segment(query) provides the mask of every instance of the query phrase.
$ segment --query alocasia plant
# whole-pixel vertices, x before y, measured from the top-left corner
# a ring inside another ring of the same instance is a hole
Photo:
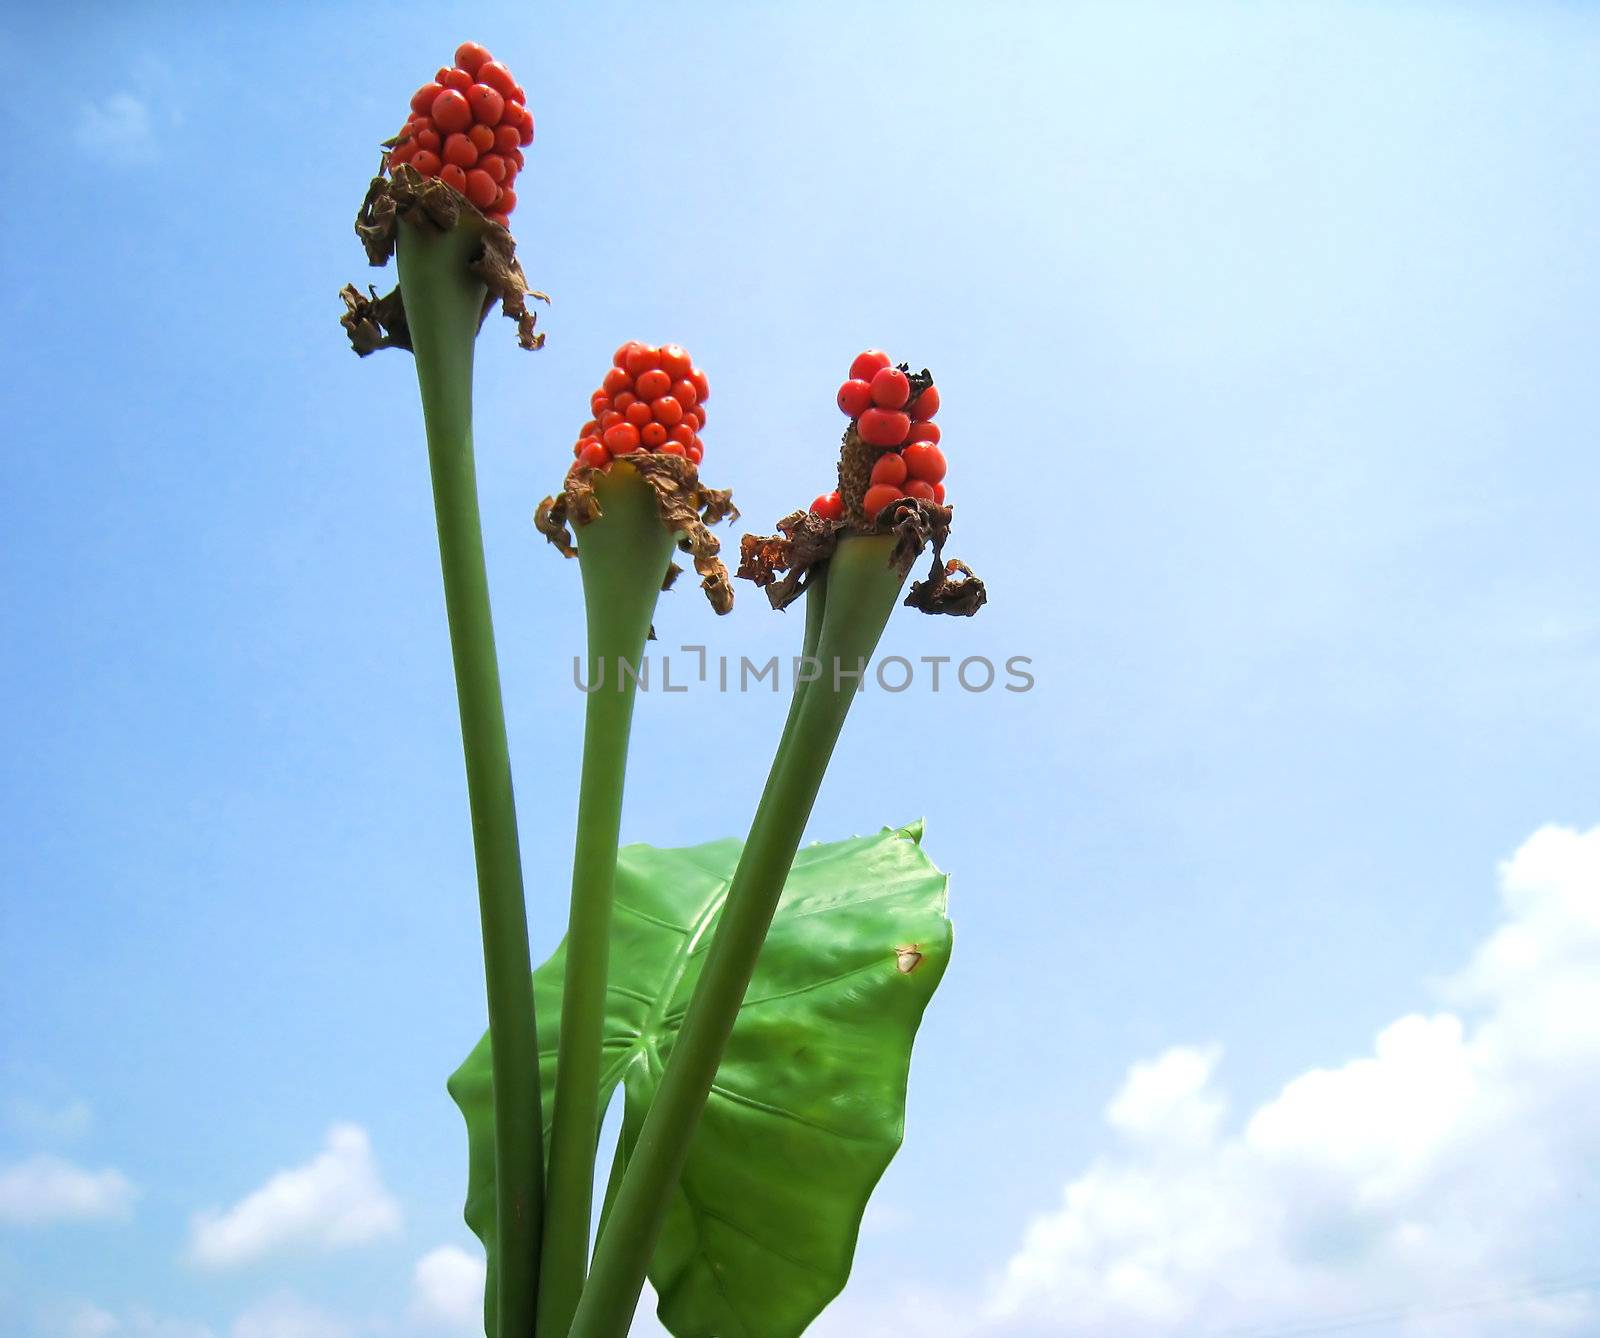
[[[548,963],[531,973],[516,818],[480,526],[472,443],[472,355],[480,323],[498,301],[527,349],[540,346],[509,224],[533,120],[510,70],[470,41],[417,92],[358,213],[357,231],[374,265],[396,258],[401,284],[387,296],[346,286],[343,323],[358,354],[405,347],[415,358],[428,446],[479,881],[490,1030],[449,1083],[470,1131],[468,1219],[489,1255],[484,1317],[489,1338],[623,1338],[648,1272],[661,1296],[661,1318],[678,1338],[796,1338],[846,1282],[865,1201],[901,1141],[909,1055],[915,1030],[949,957],[945,878],[922,853],[920,825],[800,850],[801,837],[856,690],[915,560],[931,544],[934,567],[903,601],[927,611],[971,615],[985,602],[984,587],[962,563],[940,561],[949,523],[934,381],[874,349],[857,357],[837,401],[849,418],[835,489],[779,523],[779,535],[743,539],[740,569],[779,608],[805,596],[804,663],[748,838],[677,850],[617,846],[635,684],[659,591],[673,579],[672,549],[686,550],[716,611],[727,612],[734,596],[708,524],[734,516],[730,495],[700,483],[708,380],[678,345],[623,344],[591,402],[562,491],[538,507],[537,527],[581,568],[589,628],[589,691],[567,939]],[[589,1229],[600,1118],[619,1084],[624,1114],[591,1267]]]

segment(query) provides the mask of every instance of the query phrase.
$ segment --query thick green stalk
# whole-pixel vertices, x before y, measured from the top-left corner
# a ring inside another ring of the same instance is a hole
[[[826,565],[816,567],[806,593],[805,620],[800,664],[806,674],[812,673],[821,631],[826,595]],[[619,1190],[627,1162],[625,1154],[623,1132],[619,1130],[602,1203],[597,1229],[598,1235],[603,1235]],[[804,693],[812,679],[800,680],[797,670],[790,707],[777,750],[781,756],[794,731]]]
[[[588,696],[557,1066],[538,1318],[539,1338],[565,1338],[582,1289],[588,1258],[595,1155],[600,1129],[599,1091],[614,884],[626,762],[636,680],[657,599],[671,559],[673,537],[661,520],[651,488],[621,461],[595,486],[602,516],[576,530],[588,629]]]
[[[466,267],[478,237],[467,223],[441,235],[401,223],[397,251],[398,268],[426,424],[446,606],[457,687],[478,880],[494,1083],[497,1224],[496,1338],[532,1338],[543,1201],[542,1123],[531,968],[513,789],[482,541],[471,427],[473,352],[486,288]]]
[[[625,1338],[670,1200],[822,780],[858,685],[899,595],[903,577],[888,565],[892,539],[871,535],[844,539],[830,562],[817,651],[823,674],[797,693],[797,712],[774,764],[731,885],[715,937],[664,1074],[628,1162],[572,1328],[573,1338]]]
[[[805,595],[805,619],[801,654],[797,665],[791,703],[775,756],[780,757],[784,754],[797,726],[803,700],[814,678],[801,679],[801,675],[819,674],[818,652],[826,605],[827,564],[820,564],[812,569]]]

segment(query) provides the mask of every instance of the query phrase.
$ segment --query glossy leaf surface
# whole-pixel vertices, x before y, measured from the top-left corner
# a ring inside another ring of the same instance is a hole
[[[946,914],[946,877],[923,854],[920,824],[799,851],[693,1145],[650,1271],[662,1322],[679,1338],[795,1338],[844,1286],[867,1198],[901,1143],[908,1067],[915,1030],[948,961],[952,932]],[[636,1138],[698,976],[741,846],[731,839],[683,849],[628,846],[619,853],[602,1099],[624,1086],[624,1147]],[[450,1080],[450,1091],[466,1118],[469,1135],[468,1221],[489,1251],[492,1283],[495,1270],[492,1082],[486,1036]],[[546,1036],[559,1012],[563,951],[535,971],[536,1007]],[[553,1052],[540,1056],[548,1112],[555,1078]]]

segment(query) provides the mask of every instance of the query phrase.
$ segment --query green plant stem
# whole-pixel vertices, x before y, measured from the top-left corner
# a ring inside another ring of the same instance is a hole
[[[737,867],[713,943],[658,1090],[630,1156],[572,1328],[573,1338],[625,1338],[675,1186],[829,761],[859,683],[899,595],[903,577],[887,563],[893,540],[880,536],[857,536],[843,540],[830,563],[816,653],[823,666],[821,677],[797,692],[795,715],[773,767]]]
[[[802,644],[791,701],[775,757],[782,757],[796,730],[804,698],[815,679],[801,679],[800,675],[819,673],[818,650],[825,613],[827,564],[814,567],[805,592],[805,619]]]
[[[466,267],[479,239],[467,223],[440,235],[401,222],[396,256],[426,425],[448,623],[456,678],[479,892],[494,1083],[498,1259],[495,1306],[497,1338],[531,1338],[534,1328],[543,1192],[542,1119],[537,1064],[538,1050],[525,905],[511,773],[484,558],[472,438],[473,351],[486,288]]]
[[[671,559],[672,536],[660,518],[653,492],[628,465],[620,462],[595,486],[602,516],[576,530],[588,629],[588,695],[560,1029],[537,1330],[540,1338],[565,1338],[582,1289],[588,1260],[595,1157],[600,1128],[599,1090],[614,884],[627,754],[636,680],[657,599]]]

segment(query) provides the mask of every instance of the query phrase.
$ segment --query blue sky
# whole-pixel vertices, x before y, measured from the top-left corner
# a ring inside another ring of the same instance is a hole
[[[526,271],[555,298],[537,356],[492,325],[479,345],[478,464],[539,955],[560,937],[581,714],[569,667],[582,635],[578,581],[531,529],[612,348],[627,337],[684,342],[713,383],[706,469],[760,529],[825,485],[840,425],[832,393],[855,351],[876,344],[937,374],[960,553],[989,580],[992,604],[973,622],[897,617],[884,644],[901,655],[1032,656],[1034,692],[866,694],[858,704],[811,825],[819,839],[925,816],[931,855],[952,874],[958,951],[917,1043],[906,1144],[871,1209],[854,1280],[818,1334],[886,1334],[911,1313],[933,1334],[1311,1333],[1359,1315],[1371,1334],[1600,1333],[1592,1254],[1600,1141],[1587,1123],[1600,1083],[1600,747],[1597,498],[1600,10],[1582,4],[1129,4],[477,5],[470,23],[421,6],[42,5],[0,20],[19,179],[0,265],[5,744],[0,763],[0,1332],[31,1338],[449,1337],[473,1242],[459,1222],[465,1142],[442,1082],[483,1027],[481,971],[455,713],[413,376],[404,354],[356,361],[336,325],[340,284],[369,279],[349,219],[410,91],[466,36],[487,43],[524,81],[539,126],[515,224]],[[684,844],[744,830],[780,723],[771,699],[701,691],[640,701],[624,839]],[[763,657],[797,645],[798,625],[747,596],[725,621],[680,593],[657,616],[662,642]],[[235,1206],[292,1168],[318,1212],[276,1224]],[[916,782],[881,767],[886,739],[913,739],[940,759]],[[695,791],[668,758],[669,738],[717,732]],[[244,1233],[207,1253],[202,1221]]]

